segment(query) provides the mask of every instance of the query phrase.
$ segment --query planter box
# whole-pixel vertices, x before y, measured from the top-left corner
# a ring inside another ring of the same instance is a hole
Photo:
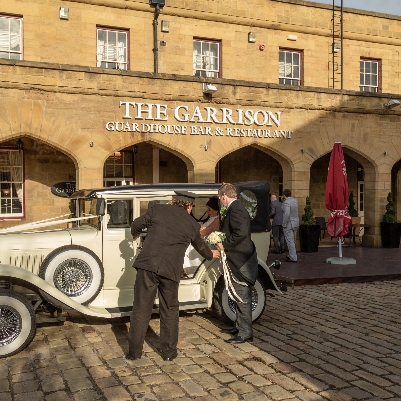
[[[300,225],[299,231],[300,235],[300,242],[301,252],[311,253],[314,252],[318,252],[318,248],[320,236],[320,225]]]
[[[399,248],[400,243],[401,225],[400,223],[392,223],[382,222],[380,223],[381,231],[381,235],[382,247],[387,248]]]

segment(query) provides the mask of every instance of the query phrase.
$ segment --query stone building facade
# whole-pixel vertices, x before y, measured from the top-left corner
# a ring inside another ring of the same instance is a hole
[[[401,158],[400,107],[385,106],[392,100],[401,99],[400,74],[401,17],[344,8],[343,13],[343,35],[341,41],[336,39],[332,20],[339,17],[339,9],[299,0],[166,0],[157,17],[158,0],[62,0],[56,4],[51,0],[3,0],[0,5],[0,168],[1,200],[0,227],[49,218],[69,212],[66,200],[51,194],[51,187],[62,181],[81,189],[124,183],[205,182],[264,180],[271,182],[272,193],[281,194],[282,188],[290,188],[299,200],[301,214],[307,196],[311,197],[316,216],[330,216],[323,203],[329,155],[335,142],[341,142],[344,149],[350,190],[354,193],[360,213],[369,225],[363,237],[364,246],[380,246],[380,219],[384,213],[388,191],[394,192],[399,220],[401,215],[399,168]]]

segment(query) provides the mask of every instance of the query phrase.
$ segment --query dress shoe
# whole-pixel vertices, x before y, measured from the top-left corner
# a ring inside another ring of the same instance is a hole
[[[290,259],[287,255],[285,261],[286,259],[286,262],[298,263],[296,262],[298,261]]]
[[[224,329],[220,330],[221,333],[229,334],[234,335],[238,334],[238,332],[239,332],[237,328],[233,327],[234,328]]]
[[[129,354],[126,354],[125,357],[125,359],[130,360],[138,360],[142,358],[138,357],[135,357]]]
[[[163,361],[171,361],[177,357],[177,356],[168,357],[164,356],[163,357]]]
[[[282,252],[274,250],[272,251],[271,252],[271,253],[275,254],[279,254]]]
[[[282,254],[285,253],[285,249],[283,249],[279,252]]]
[[[253,337],[249,337],[245,338],[241,336],[235,336],[225,341],[225,342],[233,344],[239,344],[247,342],[249,342],[253,341]]]

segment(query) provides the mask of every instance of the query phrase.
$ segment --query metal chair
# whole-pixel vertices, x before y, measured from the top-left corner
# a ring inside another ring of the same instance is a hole
[[[324,238],[325,232],[327,229],[327,222],[325,221],[325,217],[315,217],[316,223],[317,224],[320,226],[320,239]],[[323,238],[322,235],[322,230],[323,232]]]

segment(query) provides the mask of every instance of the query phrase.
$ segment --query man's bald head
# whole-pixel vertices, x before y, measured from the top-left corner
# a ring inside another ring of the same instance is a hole
[[[277,199],[276,195],[271,195],[271,199],[270,197],[271,202],[275,201]]]

